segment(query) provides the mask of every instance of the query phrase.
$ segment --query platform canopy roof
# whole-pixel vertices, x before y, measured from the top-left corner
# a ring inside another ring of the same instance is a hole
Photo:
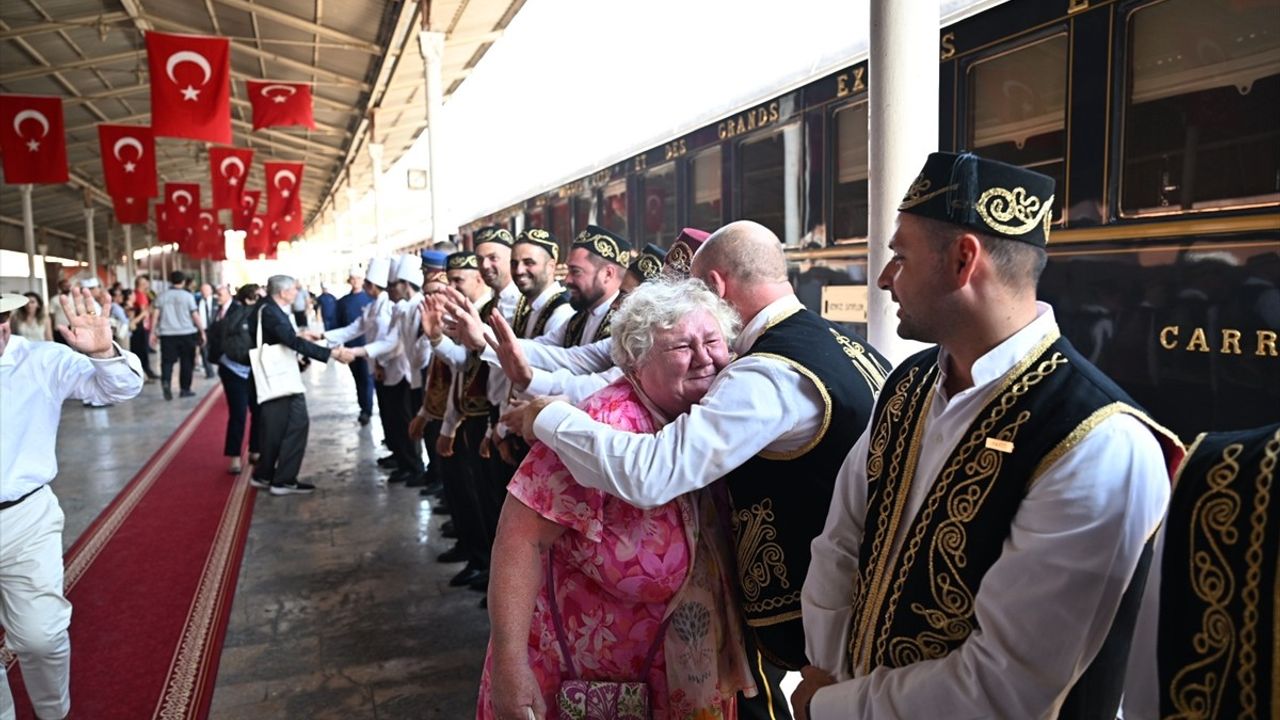
[[[35,186],[34,204],[37,232],[55,256],[83,257],[85,229],[82,209],[87,201],[105,210],[96,213],[98,234],[105,230],[111,201],[105,193],[96,127],[100,123],[150,124],[149,82],[143,33],[149,30],[230,38],[234,145],[256,150],[248,187],[262,187],[262,161],[305,161],[302,200],[308,221],[347,202],[345,188],[365,189],[371,185],[370,142],[383,143],[385,168],[399,158],[425,127],[425,78],[417,39],[425,9],[431,30],[447,33],[442,75],[446,98],[458,88],[522,6],[525,0],[438,0],[423,2],[380,0],[5,0],[0,6],[0,93],[63,96],[70,174],[69,184]],[[313,83],[315,129],[279,128],[253,131],[245,81],[260,79]],[[208,145],[202,142],[164,138],[157,139],[159,182],[201,182],[208,192]],[[21,200],[16,185],[0,185],[0,247],[21,251]]]

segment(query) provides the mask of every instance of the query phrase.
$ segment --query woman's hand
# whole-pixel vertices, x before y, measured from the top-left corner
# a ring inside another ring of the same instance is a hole
[[[545,720],[547,712],[540,690],[533,673],[526,660],[507,663],[495,660],[491,680],[491,700],[497,720],[529,720],[532,709],[532,716],[538,720]]]

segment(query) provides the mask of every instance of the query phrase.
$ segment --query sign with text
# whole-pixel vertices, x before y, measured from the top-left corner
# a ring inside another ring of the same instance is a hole
[[[837,322],[843,322],[866,323],[868,310],[868,288],[864,285],[838,285],[823,287],[821,297],[821,316],[826,319]]]

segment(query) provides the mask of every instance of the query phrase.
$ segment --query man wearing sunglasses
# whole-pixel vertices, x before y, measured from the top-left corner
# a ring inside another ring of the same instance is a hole
[[[25,295],[0,294],[0,625],[6,630],[6,644],[16,653],[36,716],[62,719],[70,710],[69,683],[70,643],[67,631],[72,608],[63,593],[62,533],[64,517],[55,494],[47,487],[57,473],[55,443],[63,400],[74,398],[97,404],[111,404],[137,397],[144,383],[140,359],[114,343],[109,319],[101,314],[86,288],[57,297],[67,322],[56,327],[64,343],[33,342],[11,333],[10,314],[28,301]],[[0,717],[15,716],[6,674],[0,671]]]

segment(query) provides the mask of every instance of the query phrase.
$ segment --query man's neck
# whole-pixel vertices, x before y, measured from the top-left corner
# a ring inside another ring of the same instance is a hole
[[[761,311],[781,298],[794,295],[794,291],[789,283],[782,282],[754,286],[725,299],[739,314],[745,324],[751,323]]]
[[[594,303],[588,308],[588,312],[593,313],[595,312],[604,305],[611,303],[619,291],[618,287],[611,290],[606,290],[604,294]]]
[[[972,367],[979,359],[1007,340],[1035,320],[1037,316],[1036,302],[1034,296],[1000,304],[993,304],[990,312],[980,314],[955,325],[955,338],[940,343],[948,352],[947,378],[945,388],[950,397],[973,386]]]

